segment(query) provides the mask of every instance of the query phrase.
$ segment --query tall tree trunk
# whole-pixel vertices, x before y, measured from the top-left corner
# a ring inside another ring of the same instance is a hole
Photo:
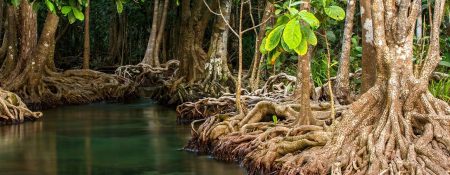
[[[220,13],[222,13],[222,16],[216,16],[216,18],[210,42],[208,54],[209,59],[205,66],[206,72],[205,78],[203,82],[205,91],[209,92],[213,96],[219,95],[226,87],[234,85],[234,79],[228,67],[228,48],[229,28],[226,23],[229,22],[232,6],[232,2],[229,0],[220,0]]]
[[[346,104],[350,103],[349,94],[350,96],[350,80],[349,76],[350,66],[351,42],[352,33],[353,29],[353,22],[356,4],[355,0],[348,0],[346,12],[346,16],[342,49],[339,61],[339,68],[336,81],[335,88],[335,95],[338,100],[341,104]]]
[[[295,124],[303,124],[307,125],[313,122],[311,107],[311,75],[310,77],[311,71],[311,62],[313,51],[313,49],[310,45],[307,52],[305,56],[298,56],[297,80],[297,84],[296,91],[293,95],[298,97],[298,102],[300,106],[299,116],[295,116],[297,117]],[[310,5],[311,0],[304,0],[305,3],[300,6],[301,10],[310,10],[311,6]]]
[[[166,23],[168,10],[169,6],[169,0],[164,0],[164,4],[162,8],[161,22],[160,22],[157,36],[155,46],[154,54],[155,66],[160,66],[160,59],[159,54],[160,56],[160,50],[161,44],[163,44],[165,43],[162,43],[163,37],[164,36]]]
[[[0,69],[0,81],[5,82],[11,73],[14,69],[18,59],[18,50],[17,45],[18,43],[17,38],[16,13],[16,9],[13,5],[8,5],[7,10],[7,30],[6,28],[7,36],[7,43],[5,43],[7,46],[6,55],[5,60],[4,60]]]
[[[159,18],[159,0],[154,0],[153,9],[153,13],[151,30],[149,38],[147,47],[144,58],[142,61],[142,63],[148,64],[153,66],[155,64],[154,57],[154,53],[156,36],[158,31],[157,29]]]
[[[87,0],[87,6],[85,10],[85,14],[84,35],[84,41],[83,58],[83,69],[89,69],[90,51],[90,0]]]
[[[361,94],[366,92],[374,85],[376,78],[376,66],[375,68],[377,57],[377,53],[374,47],[373,32],[372,12],[371,7],[371,0],[366,0],[364,1],[360,1],[361,14],[362,34],[362,60],[361,64],[362,70],[362,77]]]
[[[263,23],[259,28],[258,36],[256,37],[255,48],[255,49],[252,68],[251,67],[250,85],[251,91],[256,91],[254,90],[258,89],[259,83],[259,79],[257,75],[258,72],[260,68],[260,64],[261,54],[259,50],[260,46],[261,46],[261,42],[264,37],[266,33],[267,20],[270,18],[272,13],[273,13],[274,7],[272,3],[268,2],[267,1],[266,5],[261,22]]]
[[[242,75],[242,71],[243,51],[243,13],[244,3],[242,0],[240,3],[239,22],[239,34],[238,41],[239,39],[238,52],[238,79],[236,85],[236,108],[240,115],[245,115],[241,99],[241,91]]]
[[[0,37],[3,36],[3,31],[4,31],[3,29],[5,28],[4,21],[5,10],[6,8],[4,5],[4,1],[1,1],[0,4]],[[0,39],[2,39],[1,37]]]
[[[206,60],[207,55],[203,49],[202,46],[204,36],[207,25],[210,18],[210,13],[203,3],[202,1],[181,0],[181,15],[180,42],[178,50],[180,51],[178,56],[180,59],[180,69],[181,73],[185,78],[185,80],[191,84],[198,80],[204,72],[205,58]],[[193,4],[191,7],[191,2]]]

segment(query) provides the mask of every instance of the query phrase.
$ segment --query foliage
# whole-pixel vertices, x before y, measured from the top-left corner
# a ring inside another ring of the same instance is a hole
[[[446,78],[448,79],[444,79],[437,81],[431,81],[429,88],[430,92],[436,97],[445,101],[450,102],[450,78]]]

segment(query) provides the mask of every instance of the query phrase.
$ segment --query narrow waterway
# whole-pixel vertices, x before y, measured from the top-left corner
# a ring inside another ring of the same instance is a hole
[[[142,100],[127,104],[108,104],[104,103],[78,106],[70,106],[44,111],[46,117],[40,121],[11,126],[0,126],[0,174],[15,175],[95,175],[99,174],[112,175],[124,174],[129,175],[137,174],[154,175],[169,175],[173,174],[182,175],[236,175],[245,174],[242,168],[234,164],[230,164],[217,161],[206,156],[198,156],[192,153],[178,150],[189,140],[190,130],[188,126],[175,125],[175,110],[157,105],[148,100]]]

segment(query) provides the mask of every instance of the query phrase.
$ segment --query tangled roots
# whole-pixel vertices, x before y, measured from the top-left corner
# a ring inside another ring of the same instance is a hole
[[[42,113],[38,112],[34,112],[30,111],[27,107],[22,101],[20,97],[13,93],[0,89],[0,124],[12,124],[19,123],[23,122],[27,120],[34,120],[39,118],[42,117]]]
[[[328,105],[312,105],[315,121],[309,125],[293,125],[293,119],[300,116],[297,105],[291,103],[269,102],[265,101],[257,103],[247,115],[217,115],[204,119],[204,123],[197,128],[193,123],[192,138],[185,149],[214,154],[215,158],[230,161],[241,161],[250,174],[380,174],[388,173],[393,174],[448,174],[450,170],[450,108],[448,104],[435,98],[428,92],[423,93],[413,102],[414,108],[410,109],[401,107],[407,105],[408,100],[395,99],[388,101],[392,94],[375,86],[349,106],[341,106],[336,109],[339,116],[328,125],[329,116]],[[278,124],[272,121],[273,114],[279,118]]]

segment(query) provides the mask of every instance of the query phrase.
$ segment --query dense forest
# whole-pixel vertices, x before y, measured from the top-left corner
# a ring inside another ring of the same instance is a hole
[[[191,128],[191,137],[184,150],[211,155],[216,159],[241,163],[250,174],[450,174],[450,5],[444,0],[266,0],[133,0],[0,0],[0,125],[20,124],[26,121],[46,120],[46,113],[37,111],[69,105],[79,105],[104,101],[121,103],[138,98],[149,98],[176,111],[178,124]]]

